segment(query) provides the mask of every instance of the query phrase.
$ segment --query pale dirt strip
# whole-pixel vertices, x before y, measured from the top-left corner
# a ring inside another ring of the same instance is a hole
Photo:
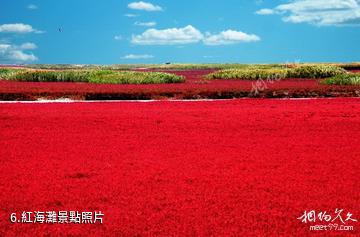
[[[334,98],[264,98],[246,98],[224,99],[204,99],[182,100],[74,100],[66,98],[53,100],[40,100],[42,99],[35,101],[0,101],[0,104],[35,104],[58,103],[143,103],[166,102],[208,102],[225,101],[248,100],[297,100],[301,101],[306,100],[332,100],[341,99],[340,97],[336,97]],[[360,97],[346,97],[349,99],[359,99],[360,101]]]

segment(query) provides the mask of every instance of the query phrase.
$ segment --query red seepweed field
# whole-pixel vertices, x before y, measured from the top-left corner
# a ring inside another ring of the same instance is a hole
[[[250,99],[222,101],[174,102],[70,103],[0,104],[0,236],[329,236],[359,236],[359,222],[349,221],[345,223],[354,227],[354,231],[309,231],[310,223],[302,223],[298,218],[306,211],[326,212],[333,216],[336,209],[343,209],[343,219],[349,211],[354,219],[360,220],[359,204],[360,162],[360,99],[331,99],[300,100]],[[103,211],[104,224],[40,224],[10,223],[10,215],[14,212],[19,217],[23,211]]]
[[[162,72],[174,73],[185,77],[185,83],[165,84],[121,85],[63,82],[23,82],[0,80],[0,100],[36,100],[40,98],[55,99],[65,97],[80,100],[128,100],[171,99],[226,99],[250,97],[277,98],[331,97],[356,97],[360,96],[360,85],[349,86],[327,85],[321,83],[322,80],[316,79],[288,79],[279,81],[275,80],[270,81],[264,80],[253,81],[249,80],[205,80],[204,76],[216,70],[162,70]],[[144,70],[147,71],[159,71],[157,70]]]

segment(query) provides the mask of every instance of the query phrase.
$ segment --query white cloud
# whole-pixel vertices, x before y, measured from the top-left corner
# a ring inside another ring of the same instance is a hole
[[[0,44],[0,53],[2,53],[11,48],[11,45],[9,44]]]
[[[211,59],[219,57],[217,56],[206,55],[204,56],[203,57],[203,58],[207,59]]]
[[[161,6],[155,5],[151,3],[140,1],[138,2],[133,2],[129,4],[128,3],[128,8],[135,10],[154,11],[161,11],[163,10]]]
[[[264,9],[258,10],[256,14],[267,13],[271,14],[269,10],[273,10],[272,14],[283,15],[283,21],[287,22],[296,23],[308,23],[321,26],[338,25],[338,26],[345,25],[360,25],[360,0],[295,0],[285,4],[279,5],[273,9]]]
[[[204,34],[194,27],[190,25],[182,28],[173,28],[161,30],[153,29],[146,30],[145,32],[140,35],[133,35],[131,41],[133,44],[144,45],[182,45],[202,42],[207,45],[226,45],[239,43],[244,42],[250,42],[259,41],[260,37],[256,35],[252,34],[247,34],[243,32],[239,31],[230,30],[224,31],[218,34],[212,34],[208,33]]]
[[[275,14],[275,11],[272,9],[261,9],[257,11],[256,10],[256,14],[261,15],[270,15]]]
[[[203,34],[193,26],[189,25],[183,28],[173,28],[161,30],[154,29],[150,29],[146,31],[140,35],[133,35],[131,41],[133,44],[144,45],[167,45],[186,44],[200,42],[203,38]]]
[[[133,24],[137,26],[152,27],[157,25],[157,23],[153,21],[152,21],[150,22],[136,22]]]
[[[17,45],[5,44],[0,44],[0,62],[2,62],[9,63],[7,62],[16,63],[23,63],[30,62],[38,60],[38,58],[32,53],[28,53],[24,52],[25,50],[36,49],[37,47],[35,44],[31,43],[25,43],[19,46]]]
[[[31,53],[31,54],[24,53],[23,51],[19,50],[16,50],[9,52],[9,59],[14,61],[17,62],[29,62],[38,60],[38,59],[35,55]]]
[[[139,55],[133,54],[128,54],[130,55],[125,55],[125,56],[121,58],[126,59],[130,59],[134,60],[139,59],[150,59],[155,57],[153,55],[143,54]]]
[[[138,15],[134,14],[126,14],[123,16],[127,17],[132,18],[138,17]]]
[[[16,23],[12,24],[6,24],[0,25],[0,33],[43,33],[43,31],[41,31],[34,29],[31,25],[20,23]]]
[[[124,38],[120,35],[117,35],[113,37],[115,38],[113,39],[118,40],[122,40]]]
[[[28,43],[24,43],[19,46],[20,49],[25,50],[29,50],[36,49],[37,47],[37,45],[33,43],[27,42]]]
[[[258,35],[243,33],[245,32],[231,30],[227,30],[215,35],[212,35],[208,33],[204,39],[204,44],[213,46],[218,45],[226,45],[239,43],[244,42],[251,42],[260,41],[260,37],[256,36]]]
[[[38,6],[33,4],[30,4],[26,7],[30,10],[37,10],[38,8]]]

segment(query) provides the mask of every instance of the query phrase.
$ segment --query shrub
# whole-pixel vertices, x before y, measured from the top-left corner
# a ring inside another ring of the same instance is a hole
[[[21,71],[17,73],[9,74],[3,78],[10,80],[22,81],[35,82],[84,82],[108,84],[144,84],[167,83],[179,83],[184,81],[183,77],[168,73],[148,72],[117,71],[105,70],[74,70],[52,71],[37,71],[30,70],[26,71]]]
[[[342,74],[346,74],[348,72],[347,71],[341,68],[336,66],[326,65],[301,65],[303,66],[295,67],[288,71],[288,78],[305,78],[318,79],[331,77]]]
[[[305,78],[318,79],[330,77],[348,73],[343,69],[337,66],[319,65],[303,65],[301,66],[296,66],[285,68],[260,68],[256,66],[243,68],[224,69],[214,73],[208,75],[207,78],[210,79],[240,79],[247,80],[270,79],[274,79],[297,78]]]
[[[34,82],[87,82],[90,75],[90,71],[24,71],[15,74],[6,79],[19,81]]]
[[[156,72],[138,72],[124,71],[120,72],[108,71],[96,71],[90,76],[89,82],[96,83],[124,84],[147,84],[170,83],[179,83],[184,81],[184,78],[173,74]]]
[[[5,79],[12,76],[21,71],[24,71],[21,69],[14,69],[4,68],[0,68],[0,79]]]
[[[229,69],[221,70],[217,72],[209,74],[206,78],[209,79],[238,79],[248,80],[269,79],[282,79],[286,78],[288,69],[269,69],[249,68],[245,68],[243,69]]]
[[[344,74],[335,76],[324,80],[324,83],[330,85],[360,85],[360,75],[359,73],[355,74]]]

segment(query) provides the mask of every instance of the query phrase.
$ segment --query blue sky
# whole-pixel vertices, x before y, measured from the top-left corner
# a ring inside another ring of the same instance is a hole
[[[195,0],[154,0],[144,1],[108,0],[104,1],[94,0],[64,0],[60,1],[38,0],[2,0],[0,12],[0,63],[50,63],[95,64],[154,63],[174,62],[193,63],[231,63],[320,62],[342,62],[359,61],[360,47],[357,46],[360,38],[360,0],[281,0],[277,1],[255,0]]]

